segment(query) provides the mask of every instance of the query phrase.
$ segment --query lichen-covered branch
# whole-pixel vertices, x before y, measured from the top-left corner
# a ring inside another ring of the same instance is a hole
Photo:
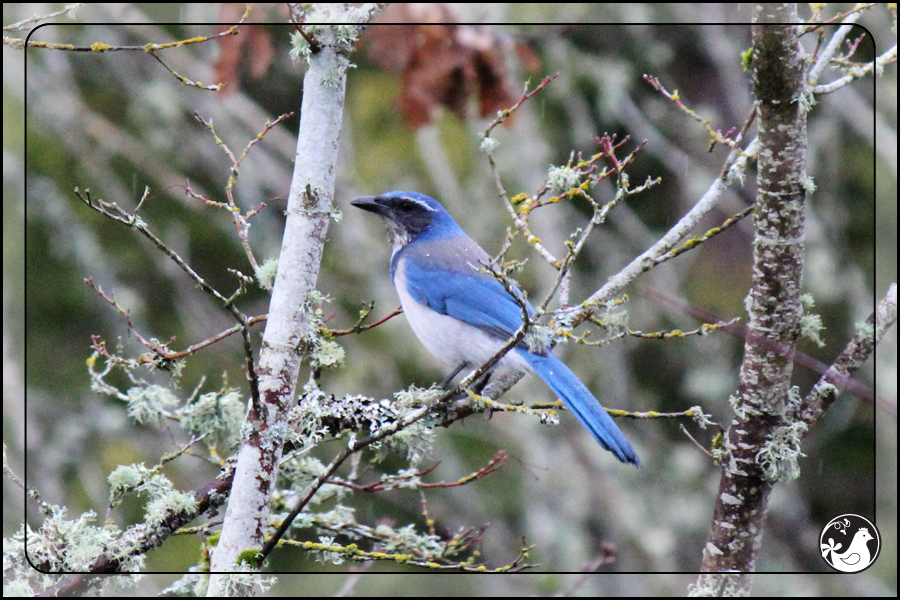
[[[805,60],[798,44],[798,27],[790,25],[766,25],[762,23],[796,23],[796,5],[765,5],[756,9],[752,52],[753,84],[759,119],[759,182],[754,224],[753,280],[747,302],[749,321],[739,388],[733,403],[736,412],[723,443],[720,459],[723,470],[713,521],[703,553],[702,571],[706,573],[738,572],[751,573],[755,568],[766,520],[769,496],[774,482],[757,457],[777,437],[790,390],[794,345],[799,333],[804,243],[804,219],[807,133],[806,129],[807,105],[800,101],[805,91]],[[749,577],[731,581],[739,593],[749,591]],[[719,584],[701,579],[701,583],[714,586]]]
[[[245,550],[262,548],[269,510],[269,496],[276,479],[287,423],[287,418],[308,336],[315,322],[310,313],[308,299],[315,289],[328,225],[333,215],[334,181],[338,139],[342,123],[348,56],[362,23],[373,15],[351,12],[331,14],[327,21],[341,20],[354,25],[310,27],[308,33],[316,37],[317,48],[298,53],[307,59],[308,67],[304,78],[301,117],[294,172],[288,201],[286,225],[259,363],[261,401],[251,406],[245,422],[234,483],[220,540],[212,559],[212,572],[236,571],[238,558]],[[209,583],[213,594],[223,582],[216,578]],[[342,5],[334,5],[336,11],[344,10]]]

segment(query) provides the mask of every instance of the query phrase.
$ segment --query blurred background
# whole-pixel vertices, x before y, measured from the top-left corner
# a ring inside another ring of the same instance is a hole
[[[121,402],[93,393],[85,366],[93,334],[136,355],[143,352],[118,314],[83,282],[89,276],[128,310],[138,331],[182,349],[232,327],[233,321],[145,239],[87,209],[72,193],[76,187],[131,210],[149,185],[141,215],[159,237],[227,296],[236,286],[229,268],[252,274],[228,213],[185,195],[186,184],[210,200],[223,201],[231,162],[193,113],[212,123],[236,156],[271,121],[287,111],[296,115],[265,135],[243,162],[234,196],[245,211],[266,203],[252,222],[250,241],[258,260],[278,256],[299,118],[303,65],[288,58],[290,28],[282,5],[255,5],[248,24],[235,36],[158,53],[172,70],[204,85],[228,82],[220,93],[185,86],[140,50],[102,53],[4,49],[4,438],[11,466],[52,503],[105,515],[108,473],[121,464],[154,464],[187,442],[183,430],[134,425]],[[664,234],[708,189],[724,165],[727,147],[710,148],[707,130],[642,80],[653,75],[716,130],[740,130],[751,110],[750,77],[741,67],[741,53],[750,48],[749,5],[567,5],[566,11],[548,4],[400,4],[365,33],[351,59],[334,203],[344,216],[331,224],[319,280],[329,327],[343,330],[356,322],[362,304],[375,301],[374,319],[383,318],[400,305],[388,274],[390,249],[380,223],[348,204],[354,197],[398,189],[423,192],[437,198],[490,254],[499,251],[510,223],[479,142],[488,123],[547,75],[560,75],[492,135],[501,143],[494,156],[509,196],[539,190],[551,165],[565,165],[572,153],[595,154],[597,135],[631,136],[619,158],[647,140],[628,172],[633,186],[660,176],[663,183],[615,208],[573,268],[571,303],[580,302]],[[700,563],[720,472],[679,426],[707,448],[716,432],[684,420],[618,421],[645,464],[641,470],[623,466],[601,449],[571,415],[563,411],[555,428],[518,413],[475,416],[437,432],[433,453],[419,466],[438,464],[430,481],[455,481],[486,465],[500,449],[510,455],[501,471],[467,486],[426,491],[428,511],[439,533],[486,525],[479,558],[492,568],[511,563],[525,544],[537,572],[521,578],[365,578],[355,585],[357,593],[487,595],[578,593],[594,595],[682,595]],[[758,568],[755,594],[896,595],[896,332],[892,329],[857,378],[882,399],[878,402],[845,393],[804,442],[800,479],[776,485]],[[890,64],[878,80],[868,77],[818,100],[809,117],[808,171],[818,189],[808,200],[804,292],[812,294],[824,322],[823,347],[801,340],[798,351],[829,365],[896,276],[896,66]],[[697,405],[727,426],[744,340],[720,333],[675,340],[626,339],[599,348],[570,344],[556,350],[607,407],[635,411],[681,411]],[[752,227],[749,218],[703,246],[651,271],[626,289],[629,328],[646,332],[700,327],[693,308],[746,323],[743,304],[750,280]],[[90,5],[33,33],[32,41],[137,46],[215,34],[223,28],[190,23],[235,23],[244,5]],[[347,365],[321,374],[325,392],[386,398],[411,384],[429,386],[443,376],[401,316],[361,335],[340,337]],[[854,579],[801,575],[829,572],[818,552],[819,529],[832,518],[851,511],[875,520],[883,537],[881,559]],[[246,392],[240,341],[234,336],[191,357],[177,382],[167,373],[140,373],[186,399],[205,377],[204,391],[218,390],[224,379]],[[419,493],[402,490],[347,498],[359,522],[425,525]],[[573,201],[537,211],[531,223],[551,252],[562,257],[567,236],[590,217],[589,206]],[[866,62],[896,43],[889,13],[881,5],[863,15],[855,61]],[[516,279],[538,303],[553,286],[556,272],[519,240],[511,253],[530,262]],[[179,536],[148,556],[148,570],[178,572],[197,562],[199,544]],[[717,225],[755,200],[755,169],[733,187],[695,235]],[[216,475],[215,465],[185,455],[163,469],[181,490],[196,490]],[[19,529],[25,509],[33,527],[40,523],[18,488],[4,482],[4,536]],[[271,560],[273,571],[347,571],[350,567],[318,563],[285,549]],[[504,396],[509,401],[533,403],[555,399],[543,383],[526,378]],[[553,575],[595,567],[602,572],[664,573],[668,576],[575,579]],[[4,25],[63,6],[3,4]],[[248,316],[266,313],[268,294],[252,288],[239,304]],[[370,480],[408,465],[399,457],[362,465]],[[122,528],[141,520],[143,504],[137,498],[111,517]],[[345,581],[334,577],[308,580],[309,594],[334,594]],[[804,396],[821,373],[797,365],[793,381]],[[141,583],[146,594],[166,586],[178,575],[157,575]],[[319,457],[327,461],[343,447],[341,442],[323,444]],[[592,192],[601,203],[615,196],[609,182]],[[819,40],[814,32],[801,40],[810,55]],[[368,573],[399,571],[386,563],[369,565]],[[830,69],[821,84],[841,75]]]

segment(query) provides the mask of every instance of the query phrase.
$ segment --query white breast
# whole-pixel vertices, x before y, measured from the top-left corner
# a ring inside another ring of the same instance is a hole
[[[407,290],[405,268],[405,260],[401,259],[396,266],[394,281],[406,317],[416,335],[429,351],[442,365],[448,373],[465,363],[471,368],[476,368],[495,355],[506,342],[489,335],[479,328],[446,315],[441,314],[416,301]],[[523,372],[531,372],[530,366],[513,350],[506,354],[496,369],[513,369]]]

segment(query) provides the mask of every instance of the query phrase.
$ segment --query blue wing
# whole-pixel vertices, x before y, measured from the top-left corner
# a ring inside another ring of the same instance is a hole
[[[403,260],[405,264],[406,287],[413,299],[440,314],[447,315],[477,327],[501,340],[506,340],[518,330],[523,321],[522,309],[518,303],[493,276],[475,270],[490,257],[475,242],[465,235],[434,241],[421,241],[413,245],[408,245],[397,252],[392,262],[392,276],[398,261]],[[460,269],[447,269],[447,264],[460,265]],[[533,314],[533,308],[526,302],[529,314]]]
[[[392,277],[394,277],[398,263],[403,260],[406,289],[415,301],[442,315],[446,315],[474,326],[503,341],[511,337],[521,326],[523,317],[521,307],[505,288],[494,278],[473,268],[488,259],[487,253],[467,236],[455,236],[438,240],[421,240],[397,250],[392,260]],[[550,352],[548,342],[546,351],[534,353],[522,342],[516,351],[566,405],[599,443],[623,462],[640,466],[640,462],[634,449],[598,401],[570,369]],[[533,308],[526,302],[529,315],[533,314]]]

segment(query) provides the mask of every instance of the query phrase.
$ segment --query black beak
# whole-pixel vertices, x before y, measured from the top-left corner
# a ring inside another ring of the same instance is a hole
[[[377,197],[373,196],[362,196],[364,197],[359,197],[351,201],[351,205],[364,210],[378,214],[383,216],[386,212],[385,207],[381,204],[377,202]]]

